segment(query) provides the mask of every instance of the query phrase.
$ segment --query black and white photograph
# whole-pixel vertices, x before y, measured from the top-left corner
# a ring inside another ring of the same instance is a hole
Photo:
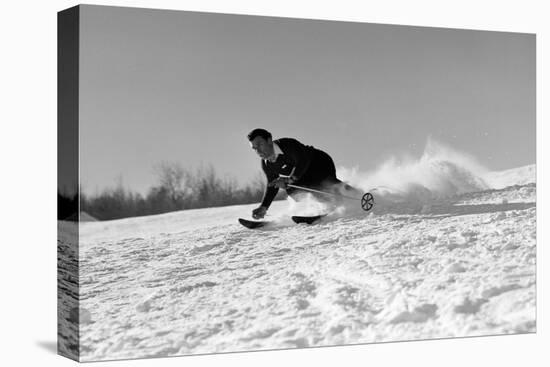
[[[107,6],[80,5],[58,12],[58,240],[58,354],[83,362],[350,345],[537,333],[536,34],[528,33]]]

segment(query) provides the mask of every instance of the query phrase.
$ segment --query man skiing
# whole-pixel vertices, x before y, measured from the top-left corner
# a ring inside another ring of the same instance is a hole
[[[273,141],[270,131],[258,128],[251,131],[247,136],[252,148],[262,158],[261,167],[267,178],[268,183],[260,206],[252,211],[253,219],[260,219],[264,217],[279,189],[285,189],[288,195],[295,197],[296,189],[287,185],[295,185],[317,190],[329,190],[333,192],[342,187],[348,190],[358,191],[347,185],[337,178],[334,162],[328,154],[311,146],[307,146],[292,138],[281,138]]]

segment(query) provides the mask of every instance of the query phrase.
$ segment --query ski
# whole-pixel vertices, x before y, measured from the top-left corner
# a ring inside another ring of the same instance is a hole
[[[255,220],[250,220],[242,218],[238,218],[239,223],[247,228],[252,229],[261,228],[273,222],[269,221]],[[308,224],[312,224],[322,218],[328,214],[321,214],[323,215],[307,216],[292,216],[291,218],[294,223],[299,224],[304,223]]]
[[[291,217],[294,222],[298,224],[302,223],[311,224],[315,222],[321,218],[327,215],[328,214],[321,214],[323,215],[309,216],[293,216]]]
[[[241,218],[238,219],[238,220],[240,224],[250,229],[260,228],[270,223],[269,221],[259,221],[249,220]]]

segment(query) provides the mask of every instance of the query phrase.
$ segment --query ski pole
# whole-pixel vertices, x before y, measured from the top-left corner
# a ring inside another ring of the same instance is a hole
[[[374,204],[374,196],[370,193],[365,193],[360,199],[337,193],[327,192],[309,188],[291,184],[286,185],[289,187],[303,190],[322,194],[334,196],[341,197],[353,200],[361,200],[361,207],[366,211],[370,210]]]
[[[353,200],[361,200],[358,198],[356,198],[337,193],[334,193],[317,190],[309,188],[291,184],[286,185],[289,187],[290,187],[307,191],[323,194],[341,197],[347,198]]]

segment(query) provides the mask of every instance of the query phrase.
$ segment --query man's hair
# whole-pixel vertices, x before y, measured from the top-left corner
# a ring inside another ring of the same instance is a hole
[[[269,138],[272,138],[272,136],[270,132],[264,129],[258,128],[253,130],[247,135],[249,141],[251,141],[255,139],[255,138],[259,136],[266,140]]]

